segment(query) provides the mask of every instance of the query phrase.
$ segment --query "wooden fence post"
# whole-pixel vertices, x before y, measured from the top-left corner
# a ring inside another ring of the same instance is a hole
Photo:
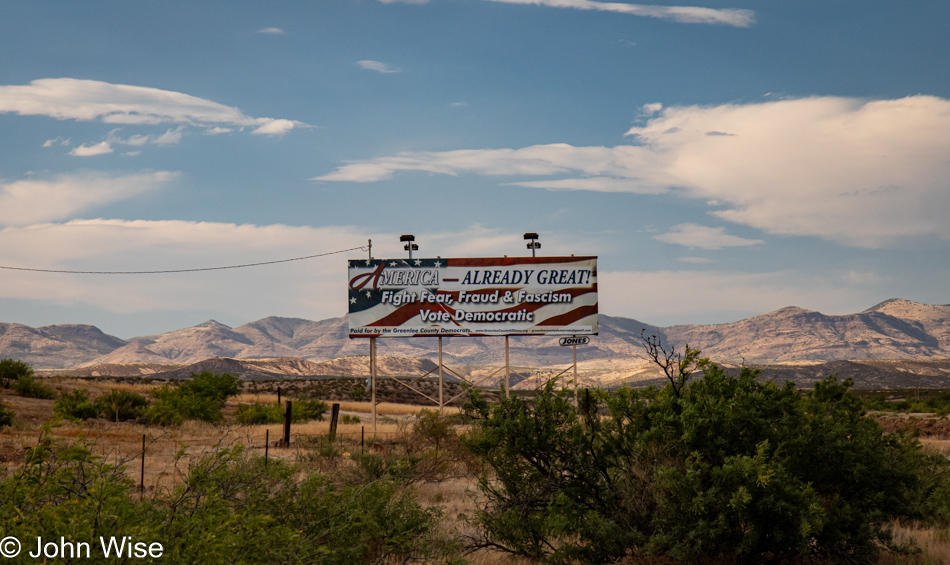
[[[146,442],[146,436],[147,435],[143,434],[142,445],[142,458],[141,462],[140,485],[140,491],[143,495],[145,491],[144,480],[145,464]]]
[[[289,447],[290,445],[291,422],[292,408],[292,401],[285,401],[284,422],[284,436],[282,442],[284,447]]]
[[[264,432],[266,432],[265,437],[265,459],[264,463],[265,467],[267,466],[269,449],[269,429],[268,429]]]
[[[332,403],[331,416],[329,434],[330,442],[334,442],[337,431],[338,419],[339,418],[340,404],[338,403]]]

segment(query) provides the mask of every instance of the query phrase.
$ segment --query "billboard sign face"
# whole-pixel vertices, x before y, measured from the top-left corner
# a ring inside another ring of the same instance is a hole
[[[596,257],[504,257],[506,258],[350,260],[348,265],[349,337],[470,336],[516,335],[596,335],[598,330],[598,313]]]

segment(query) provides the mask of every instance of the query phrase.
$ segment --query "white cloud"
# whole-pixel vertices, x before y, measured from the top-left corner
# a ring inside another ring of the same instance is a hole
[[[27,85],[0,86],[0,113],[47,116],[61,120],[98,121],[109,123],[135,125],[153,125],[167,123],[212,127],[221,124],[239,127],[246,126],[261,129],[284,130],[307,125],[300,122],[270,118],[257,118],[246,115],[236,108],[178,92],[148,87],[106,83],[101,81],[60,78],[35,80]]]
[[[282,35],[285,33],[283,29],[275,27],[269,27],[258,30],[258,33],[276,35]]]
[[[788,306],[796,306],[829,314],[842,314],[860,311],[879,301],[881,295],[880,276],[865,272],[857,282],[850,272],[831,272],[821,276],[811,276],[792,271],[780,271],[761,273],[747,273],[728,271],[683,271],[628,272],[599,272],[600,312],[632,317],[644,322],[662,325],[681,323],[714,323],[734,321],[749,316],[776,310]]]
[[[177,128],[169,129],[162,134],[158,135],[145,135],[139,134],[133,135],[127,138],[122,138],[116,135],[119,130],[117,129],[110,132],[107,142],[115,144],[121,144],[133,146],[143,146],[147,144],[164,145],[173,145],[179,143],[183,135],[184,126],[178,126]]]
[[[32,179],[0,184],[0,226],[21,226],[67,218],[75,214],[101,205],[126,199],[155,189],[177,178],[177,173],[167,172],[153,172],[118,177],[97,173],[88,173],[68,175],[60,175],[48,180]]]
[[[296,123],[290,120],[280,119],[278,120],[272,120],[253,130],[252,133],[260,135],[274,135],[278,136],[286,133],[295,127]]]
[[[397,67],[391,67],[384,63],[378,61],[368,60],[362,60],[357,62],[357,65],[363,69],[370,70],[386,74],[401,72],[401,69]]]
[[[46,140],[43,145],[44,148],[49,148],[55,145],[64,146],[69,146],[71,143],[71,139],[59,136],[53,139]]]
[[[218,135],[232,132],[233,130],[232,128],[216,127],[208,128],[203,132],[207,135]]]
[[[658,112],[643,125],[626,132],[639,144],[609,147],[576,147],[565,144],[538,145],[519,149],[487,149],[438,152],[404,152],[391,157],[351,162],[313,180],[370,182],[388,179],[401,170],[456,175],[463,173],[548,177],[579,174],[580,178],[516,182],[522,186],[562,189],[654,193],[673,190],[684,196],[716,202],[711,213],[724,220],[779,234],[815,236],[859,247],[885,247],[905,237],[933,237],[950,240],[950,222],[945,222],[950,200],[950,100],[929,96],[914,96],[901,99],[872,101],[835,97],[819,97],[705,107],[649,108]],[[706,135],[712,131],[731,135]]]
[[[103,142],[89,146],[84,144],[75,148],[69,152],[70,155],[82,157],[96,156],[100,155],[113,153],[113,149],[108,141],[103,141]]]
[[[341,167],[329,174],[316,177],[311,180],[368,182],[389,179],[397,171],[422,171],[440,174],[476,173],[490,175],[521,175],[544,176],[580,171],[592,175],[606,175],[627,180],[631,192],[652,192],[663,184],[650,183],[643,179],[633,182],[637,177],[636,166],[642,152],[638,147],[624,146],[614,148],[598,147],[575,147],[565,144],[551,144],[534,146],[518,149],[495,149],[461,150],[442,152],[403,152],[395,156],[363,161],[355,161]],[[606,182],[602,179],[596,182]]]
[[[764,240],[754,240],[726,234],[723,227],[716,228],[690,223],[685,223],[674,226],[669,233],[654,236],[653,239],[672,244],[680,245],[692,248],[711,249],[720,249],[724,247],[742,247],[763,244]]]
[[[586,178],[574,178],[544,181],[528,181],[505,183],[507,185],[535,188],[540,188],[557,191],[562,190],[581,190],[603,192],[620,192],[646,194],[659,194],[667,191],[666,187],[641,183],[634,179],[603,177],[590,177]]]
[[[750,27],[754,22],[754,11],[742,9],[715,9],[699,7],[643,5],[614,2],[601,2],[590,0],[487,0],[494,2],[514,4],[547,6],[551,7],[601,11],[665,19],[683,23],[719,24],[740,27]]]
[[[405,257],[398,232],[380,234],[348,226],[300,227],[281,225],[241,225],[205,222],[92,219],[0,229],[0,265],[48,269],[110,271],[183,269],[231,265],[297,257],[365,245],[368,238],[372,238],[375,258]],[[268,266],[233,270],[145,276],[119,276],[46,274],[0,270],[0,298],[27,299],[69,306],[92,305],[113,312],[131,313],[151,310],[224,312],[236,320],[251,321],[271,314],[318,319],[342,315],[347,311],[344,258],[366,258],[366,251],[352,251],[345,254]],[[521,235],[473,225],[454,232],[416,232],[421,256],[500,256],[507,253],[527,254]],[[577,238],[545,237],[545,249],[579,248]]]

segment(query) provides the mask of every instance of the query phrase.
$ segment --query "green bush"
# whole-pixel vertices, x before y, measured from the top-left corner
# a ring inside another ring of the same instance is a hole
[[[205,371],[198,374],[192,374],[191,378],[181,383],[178,388],[185,394],[216,399],[222,403],[228,398],[236,395],[240,393],[241,384],[237,376],[227,373],[219,374],[215,374]]]
[[[238,422],[247,425],[283,423],[285,406],[273,404],[252,403],[254,404],[239,404],[235,417]],[[316,420],[322,420],[329,407],[325,402],[314,400],[298,399],[292,400],[291,411],[291,421],[295,423]]]
[[[0,402],[0,428],[7,426],[11,426],[13,421],[15,413]]]
[[[21,361],[7,358],[0,361],[0,385],[4,388],[9,388],[11,384],[15,383],[20,377],[32,377],[34,372],[31,366]]]
[[[202,372],[176,386],[164,385],[153,390],[150,394],[154,400],[144,414],[145,420],[158,425],[177,425],[189,420],[200,420],[214,423],[223,420],[222,409],[227,398],[236,395],[240,390],[240,382],[236,376],[228,374],[215,375],[209,372]]]
[[[66,417],[79,420],[83,420],[96,417],[99,414],[95,407],[89,399],[86,389],[78,389],[70,393],[64,393],[54,402],[53,409],[55,414]]]
[[[52,388],[36,380],[32,375],[18,377],[14,385],[14,390],[18,395],[30,398],[47,399],[47,400],[56,398],[56,391]]]
[[[871,563],[882,546],[894,548],[888,528],[893,518],[925,516],[925,502],[939,483],[927,477],[936,464],[945,477],[946,465],[924,455],[917,440],[883,433],[875,421],[865,416],[862,403],[849,392],[850,380],[840,384],[831,376],[804,396],[792,386],[760,382],[757,371],[744,368],[738,376],[728,376],[716,365],[705,364],[705,377],[692,383],[678,378],[662,389],[585,393],[580,410],[571,404],[571,394],[548,385],[532,400],[511,396],[492,407],[475,392],[465,411],[476,423],[465,443],[493,469],[480,482],[488,503],[475,519],[483,534],[480,544],[555,563],[575,562],[606,563],[636,552],[687,561],[714,558],[741,562],[794,561],[812,558]]]
[[[148,399],[141,395],[127,391],[117,389],[113,389],[108,394],[100,396],[94,401],[94,408],[97,415],[103,418],[118,422],[136,419],[144,413],[149,404]]]
[[[159,541],[164,547],[161,563],[224,565],[279,563],[364,564],[450,561],[459,550],[438,533],[439,511],[422,507],[409,492],[386,480],[351,486],[336,482],[331,477],[302,471],[284,462],[253,457],[240,448],[222,449],[182,466],[175,482],[180,486],[141,497],[122,467],[110,465],[92,454],[92,446],[81,440],[68,446],[50,439],[48,426],[37,448],[29,450],[25,464],[0,481],[0,532],[24,540],[37,538],[52,539],[93,540],[100,536],[133,536],[136,541]]]

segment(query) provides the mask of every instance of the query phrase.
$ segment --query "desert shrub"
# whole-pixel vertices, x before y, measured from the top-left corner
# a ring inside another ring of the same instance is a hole
[[[14,412],[4,405],[5,404],[0,403],[0,428],[7,426],[11,426],[13,422]]]
[[[153,390],[151,394],[153,401],[143,415],[146,420],[156,425],[176,425],[188,420],[200,420],[214,423],[223,420],[222,409],[227,398],[238,394],[240,387],[238,377],[228,374],[215,375],[209,372],[202,372],[176,386],[164,385]]]
[[[243,404],[238,405],[235,415],[235,419],[240,423],[246,425],[269,424],[283,422],[283,407],[276,404],[265,404],[259,403]]]
[[[30,398],[45,399],[47,400],[56,398],[56,392],[53,388],[38,381],[31,375],[23,375],[18,378],[14,384],[14,390],[18,395]]]
[[[355,415],[347,414],[343,414],[341,417],[341,422],[344,424],[356,423],[360,423],[361,421],[360,417]]]
[[[19,360],[8,359],[0,360],[0,385],[4,388],[9,388],[11,384],[15,383],[20,377],[32,377],[35,373],[30,365]]]
[[[234,418],[240,423],[247,425],[281,423],[284,419],[284,406],[275,404],[251,403],[253,404],[239,404]],[[291,421],[296,423],[322,419],[328,408],[326,403],[318,400],[297,399],[292,401],[291,410]]]
[[[223,403],[228,397],[235,396],[240,393],[240,381],[237,376],[227,373],[219,374],[215,374],[205,371],[198,374],[192,374],[191,378],[181,383],[178,388],[183,394],[187,394],[209,398],[213,398]]]
[[[94,403],[94,409],[98,416],[118,422],[136,419],[144,413],[149,404],[148,399],[142,395],[123,390],[113,389],[108,393],[97,398]]]
[[[687,561],[714,558],[740,562],[793,561],[816,557],[853,562],[872,562],[882,545],[893,547],[888,528],[893,518],[922,516],[927,490],[936,487],[924,477],[935,460],[926,457],[915,439],[884,434],[876,422],[864,415],[863,404],[849,392],[850,380],[840,384],[831,376],[804,396],[792,386],[760,382],[757,371],[744,368],[738,376],[727,376],[719,367],[707,363],[701,380],[673,379],[665,388],[585,393],[580,410],[571,404],[571,393],[546,385],[533,400],[508,396],[492,407],[475,392],[465,410],[476,423],[465,443],[492,468],[479,482],[488,504],[475,518],[483,538],[477,543],[556,563],[572,562],[605,563],[636,552]]]
[[[86,389],[78,389],[70,393],[64,393],[54,402],[53,409],[55,414],[73,419],[82,420],[96,417],[98,413],[97,409],[89,399]]]

